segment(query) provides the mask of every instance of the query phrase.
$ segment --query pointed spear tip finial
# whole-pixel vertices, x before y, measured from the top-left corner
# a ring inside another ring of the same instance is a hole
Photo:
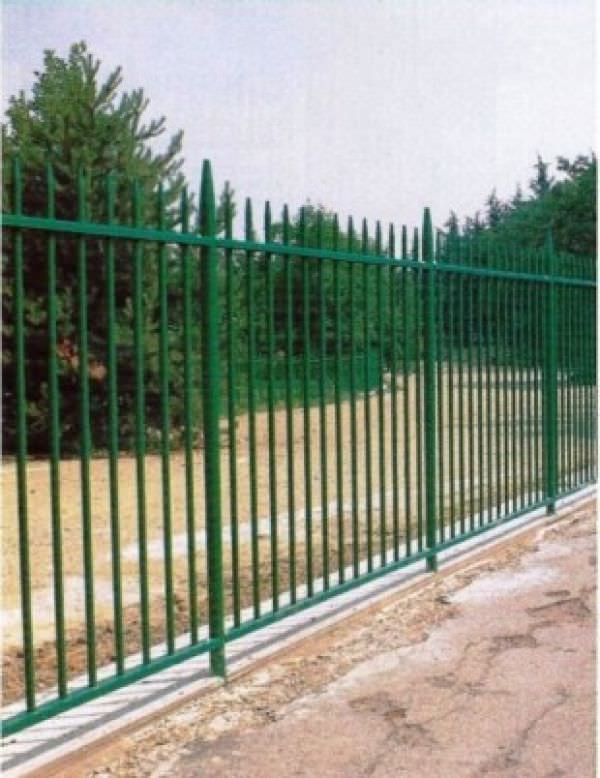
[[[210,161],[208,159],[204,159],[202,164],[201,185],[201,198],[212,197],[214,189],[213,184],[212,169]]]
[[[251,198],[246,196],[245,200],[244,219],[245,230],[244,228],[245,240],[253,240],[254,236],[253,231],[253,215]]]

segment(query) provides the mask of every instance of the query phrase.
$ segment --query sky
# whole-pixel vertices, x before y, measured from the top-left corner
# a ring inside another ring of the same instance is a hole
[[[293,210],[309,199],[345,216],[418,225],[424,205],[431,207],[435,225],[441,226],[452,208],[462,217],[482,207],[493,187],[501,198],[511,197],[518,181],[526,189],[538,152],[547,161],[589,152],[595,145],[594,0],[219,0],[130,0],[126,3],[109,0],[4,0],[2,13],[3,111],[11,94],[30,89],[47,47],[66,57],[70,44],[83,39],[104,65],[104,74],[121,64],[126,90],[142,86],[150,100],[148,117],[166,116],[169,134],[184,129],[185,172],[196,189],[203,158],[212,160],[217,191],[229,179],[239,202],[249,195],[257,207],[268,198],[277,212],[286,201]]]

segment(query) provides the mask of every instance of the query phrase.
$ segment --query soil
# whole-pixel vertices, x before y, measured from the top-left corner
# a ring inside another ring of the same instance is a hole
[[[351,461],[351,403],[342,402],[340,462],[343,482],[344,563],[352,561],[352,486],[355,473],[361,560],[366,546],[367,504],[370,500],[375,553],[382,535],[388,548],[392,541],[393,485],[397,485],[397,511],[400,542],[408,529],[415,535],[417,507],[417,413],[403,410],[416,408],[417,389],[414,374],[403,385],[400,380],[396,401],[399,466],[394,478],[392,472],[392,393],[359,397],[356,402],[356,462]],[[501,502],[502,494],[491,494],[486,474],[498,464],[491,453],[503,449],[504,424],[530,423],[535,398],[530,391],[520,419],[521,400],[516,403],[517,416],[505,415],[503,391],[493,391],[490,404],[483,401],[481,422],[485,429],[488,411],[495,422],[490,439],[478,440],[476,423],[468,425],[469,400],[463,391],[464,435],[457,434],[460,398],[456,384],[453,393],[441,392],[447,468],[452,464],[440,502],[447,516],[471,515],[479,509],[479,489],[474,477],[469,478],[469,458],[472,453],[476,468],[481,444],[484,496]],[[329,554],[331,569],[337,569],[338,559],[336,467],[337,459],[335,405],[325,406],[327,469],[322,476],[320,408],[311,408],[309,446],[304,445],[304,413],[302,407],[292,410],[294,494],[297,515],[295,564],[298,586],[306,579],[306,554],[304,513],[306,484],[305,453],[310,453],[313,514],[313,576],[322,576],[321,497],[330,505]],[[27,469],[29,546],[37,687],[40,691],[56,684],[51,494],[48,461],[29,461]],[[288,449],[286,408],[278,408],[274,415],[274,458],[277,500],[270,506],[269,427],[267,412],[256,413],[256,514],[259,520],[259,598],[272,597],[269,512],[278,515],[280,592],[289,586],[290,554],[288,544]],[[69,675],[85,671],[85,609],[80,462],[66,459],[60,463],[60,506],[63,578]],[[9,702],[22,696],[23,655],[21,634],[16,472],[14,461],[3,463],[2,611],[4,648],[3,671],[4,702]],[[90,460],[93,567],[97,663],[99,667],[114,660],[114,639],[109,467],[107,458],[97,457]],[[118,462],[119,543],[126,654],[140,649],[139,566],[136,460],[123,454]],[[247,527],[251,519],[251,482],[248,416],[238,416],[235,437],[237,502],[233,505],[229,475],[231,447],[222,447],[222,509],[226,541],[232,509],[236,507],[240,531],[239,572],[241,608],[251,604],[253,580]],[[165,636],[165,592],[163,475],[161,457],[149,454],[145,459],[145,502],[152,643],[161,643]],[[177,635],[189,628],[189,578],[187,558],[185,457],[179,450],[169,457],[171,535],[173,542],[173,592]],[[206,613],[206,555],[204,546],[203,451],[197,448],[193,460],[198,583],[196,596],[201,616]],[[536,436],[530,428],[523,459],[507,461],[502,473],[504,493],[534,486]],[[231,544],[224,543],[225,585],[228,613],[231,613]],[[454,405],[454,449],[448,449],[448,412],[450,398]],[[367,411],[370,415],[371,475],[367,484]],[[462,484],[459,442],[465,446]],[[380,413],[384,445],[379,449]]]

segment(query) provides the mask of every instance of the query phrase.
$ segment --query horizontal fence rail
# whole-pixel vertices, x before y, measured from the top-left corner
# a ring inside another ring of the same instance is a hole
[[[550,234],[544,248],[523,250],[493,238],[435,233],[428,208],[420,230],[339,222],[337,217],[307,205],[292,219],[286,206],[276,220],[268,203],[259,218],[245,202],[242,238],[233,238],[234,204],[229,196],[217,208],[209,163],[204,164],[198,204],[184,190],[179,201],[114,176],[98,181],[80,173],[70,190],[49,165],[42,176],[27,177],[16,159],[5,183],[3,330],[4,734],[8,734],[202,652],[209,652],[212,672],[225,676],[228,641],[393,570],[420,561],[435,571],[438,552],[538,507],[553,511],[557,500],[596,480],[595,260],[555,252]],[[37,203],[37,211],[24,213],[24,203]]]

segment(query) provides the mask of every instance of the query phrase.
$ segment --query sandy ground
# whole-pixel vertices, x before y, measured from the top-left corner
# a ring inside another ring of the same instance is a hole
[[[477,470],[481,456],[484,477],[481,483],[483,499],[503,500],[489,488],[500,466],[503,493],[522,493],[536,482],[535,444],[539,441],[539,426],[534,423],[535,403],[541,409],[541,397],[531,392],[515,393],[515,402],[506,406],[504,388],[491,383],[492,391],[478,403],[476,385],[471,399],[459,392],[455,370],[453,392],[447,391],[448,374],[442,375],[441,426],[446,471],[440,498],[448,519],[451,505],[457,520],[462,508],[467,516],[479,510],[479,482],[469,474],[470,460]],[[341,404],[342,445],[341,450],[343,523],[345,528],[344,559],[347,565],[353,556],[351,543],[353,464],[356,474],[361,559],[365,557],[367,506],[370,499],[375,552],[382,534],[389,548],[392,538],[393,481],[392,468],[392,394],[387,390],[380,405],[379,395],[356,398],[356,463],[351,462],[351,403]],[[56,682],[53,570],[49,470],[47,461],[30,461],[27,474],[32,600],[38,689],[48,688]],[[84,594],[80,465],[74,460],[61,462],[60,475],[62,554],[69,672],[73,675],[85,670]],[[18,698],[22,692],[22,665],[16,475],[14,463],[3,464],[2,611],[4,649],[3,688],[5,703]],[[113,595],[108,463],[105,457],[91,460],[91,507],[94,563],[93,569],[98,665],[109,663],[114,657]],[[225,435],[222,456],[225,585],[228,613],[232,608],[231,585],[232,554],[228,529],[233,507],[237,507],[240,535],[240,583],[242,608],[251,603],[252,575],[248,531],[250,518],[251,484],[248,416],[239,416],[235,436],[237,504],[232,506],[229,473],[231,450]],[[335,405],[329,404],[325,412],[326,472],[321,469],[321,424],[319,407],[311,407],[309,444],[314,531],[313,575],[322,575],[322,496],[330,508],[329,544],[331,569],[337,567],[337,459]],[[126,649],[129,654],[140,649],[139,562],[136,464],[132,456],[119,457],[119,504],[121,581],[125,608]],[[417,513],[417,388],[414,374],[404,385],[399,377],[396,399],[398,455],[396,476],[400,540],[409,526],[414,535]],[[153,643],[160,643],[165,637],[165,578],[164,545],[165,521],[160,456],[148,455],[144,462],[146,478],[146,517],[150,587],[150,617]],[[185,461],[182,452],[172,452],[169,465],[171,533],[174,563],[173,582],[177,634],[189,628],[189,580],[187,556]],[[269,520],[270,510],[269,424],[266,412],[256,414],[256,504],[259,521],[259,586],[261,599],[272,596]],[[274,471],[276,475],[276,512],[279,528],[279,591],[284,591],[289,585],[290,554],[288,545],[288,453],[285,409],[279,408],[274,415]],[[306,580],[304,409],[293,410],[293,460],[296,519],[296,561],[298,585]],[[198,586],[195,594],[202,620],[206,611],[206,555],[204,546],[203,451],[199,448],[193,455]],[[522,431],[526,445],[516,451],[505,446],[505,432]],[[367,412],[370,416],[371,458],[370,490],[367,486]],[[453,446],[450,450],[449,402],[453,400]],[[383,423],[383,459],[379,459],[380,419]],[[490,435],[478,436],[479,425],[484,429],[491,419]],[[462,459],[459,450],[461,436],[464,444]]]
[[[591,778],[594,773],[594,710],[595,514],[590,503],[540,531],[535,540],[516,541],[446,577],[435,577],[416,593],[393,600],[378,611],[361,614],[240,679],[131,734],[110,750],[98,754],[94,769],[68,775],[174,778],[278,778],[282,775],[335,778],[442,775],[464,778],[486,775],[510,778]]]

